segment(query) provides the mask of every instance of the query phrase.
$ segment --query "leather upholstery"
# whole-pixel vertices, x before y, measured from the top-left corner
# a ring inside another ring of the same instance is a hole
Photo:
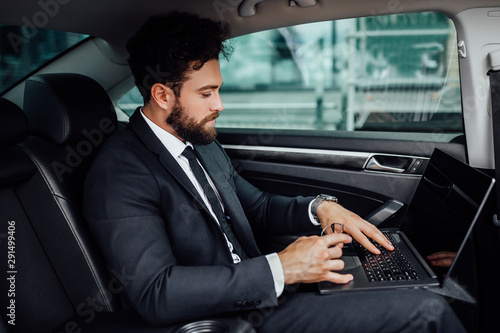
[[[4,98],[0,98],[0,147],[7,147],[23,141],[28,135],[28,126],[26,117],[19,106]]]
[[[116,115],[113,105],[106,92],[97,82],[90,78],[77,74],[66,74],[42,74],[29,78],[26,82],[25,91],[24,108],[29,120],[31,132],[56,144],[64,144],[86,139],[86,134],[90,128],[99,128],[105,119],[112,123],[117,123]]]
[[[101,255],[82,215],[81,208],[81,200],[84,180],[93,159],[109,135],[117,129],[116,115],[106,91],[95,81],[80,74],[38,74],[26,80],[24,106],[27,115],[31,136],[21,145],[37,166],[39,173],[19,193],[21,200],[31,203],[26,207],[26,212],[75,308],[87,305],[87,298],[98,298],[102,304],[102,311],[113,311],[119,308],[119,296],[109,291],[109,284],[114,280],[108,273]],[[40,193],[30,189],[40,187]]]
[[[0,185],[10,185],[22,180],[32,175],[35,171],[34,165],[26,155],[15,144],[19,143],[27,137],[28,133],[28,126],[26,117],[22,110],[14,103],[4,98],[0,98],[0,154],[2,163],[0,163]],[[16,165],[15,169],[11,165]]]
[[[119,281],[124,278],[122,271],[108,272],[81,213],[81,191],[88,168],[107,137],[118,127],[112,105],[104,90],[92,80],[76,74],[50,74],[30,78],[27,83],[25,105],[29,120],[29,125],[21,109],[11,102],[0,99],[0,161],[0,215],[16,221],[16,238],[23,246],[16,251],[21,274],[17,275],[18,290],[16,290],[17,318],[16,329],[25,333],[54,331],[109,332],[188,332],[196,323],[179,324],[168,328],[155,328],[148,325],[133,311],[121,311]],[[226,325],[229,332],[254,333],[252,326],[241,320],[217,317],[215,326]],[[0,233],[5,233],[6,225],[0,224]],[[5,290],[5,278],[0,284],[0,290]],[[25,139],[28,134],[28,126],[34,134]],[[0,242],[0,249],[6,246],[7,242]],[[219,330],[204,330],[211,333]],[[207,324],[200,322],[204,329]]]
[[[0,233],[7,236],[8,220],[11,233],[15,231],[15,252],[16,286],[15,296],[16,312],[16,328],[18,332],[45,332],[52,328],[57,323],[68,320],[74,313],[66,294],[53,270],[52,265],[45,254],[44,250],[32,228],[31,223],[23,206],[28,206],[30,203],[19,199],[18,191],[27,184],[35,177],[37,169],[34,163],[18,144],[28,135],[28,127],[27,120],[22,110],[15,104],[5,99],[0,99],[0,162],[0,215],[4,218],[0,225]],[[0,285],[3,297],[7,297],[6,280],[2,278]],[[6,238],[0,242],[0,253],[7,253],[7,243]],[[37,193],[39,201],[43,188],[35,188],[30,186],[29,191]]]
[[[105,139],[117,129],[117,118],[112,104],[105,90],[94,80],[79,74],[46,74],[33,76],[26,81],[24,106],[28,119],[29,127],[32,135],[26,145],[45,177],[51,190],[57,196],[73,202],[80,202],[83,184],[87,171],[94,157],[100,149]]]

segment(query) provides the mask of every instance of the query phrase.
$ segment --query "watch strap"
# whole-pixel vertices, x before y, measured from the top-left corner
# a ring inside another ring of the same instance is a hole
[[[313,217],[317,223],[321,223],[317,215],[317,210],[320,204],[324,201],[330,201],[338,203],[338,199],[334,196],[323,194],[319,194],[313,201],[311,205],[311,213]]]

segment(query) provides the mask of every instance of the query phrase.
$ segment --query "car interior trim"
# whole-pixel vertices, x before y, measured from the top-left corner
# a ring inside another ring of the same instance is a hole
[[[428,161],[427,157],[412,156],[391,154],[346,151],[334,150],[310,149],[280,147],[260,146],[234,145],[227,144],[222,145],[230,157],[249,160],[262,160],[283,161],[313,165],[318,165],[342,168],[363,170],[373,172],[388,172],[398,174],[420,175],[419,170],[423,168]]]

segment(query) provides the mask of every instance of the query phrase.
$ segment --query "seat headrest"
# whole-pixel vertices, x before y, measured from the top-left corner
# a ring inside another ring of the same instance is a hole
[[[29,132],[28,127],[28,122],[26,116],[20,107],[11,101],[4,98],[0,98],[0,147],[6,147],[14,145],[23,141],[27,137]]]
[[[3,163],[0,163],[0,188],[13,185],[23,180],[32,175],[35,171],[35,166],[31,160],[21,148],[16,145],[28,137],[29,131],[27,118],[21,108],[11,101],[4,98],[0,98],[0,159]]]
[[[89,131],[100,130],[106,134],[117,128],[117,117],[112,103],[107,93],[97,82],[90,78],[79,74],[67,73],[59,73],[55,74],[44,74],[36,75],[28,79],[25,86],[24,109],[27,115],[31,133],[51,141],[56,144],[65,144],[79,141],[86,138]]]

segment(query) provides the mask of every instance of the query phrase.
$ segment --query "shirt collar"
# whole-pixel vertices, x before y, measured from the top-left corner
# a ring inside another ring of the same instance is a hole
[[[180,157],[186,147],[189,146],[193,147],[193,145],[189,142],[184,143],[173,135],[157,125],[146,116],[143,112],[141,107],[140,113],[148,125],[161,142],[173,157],[176,158]]]

